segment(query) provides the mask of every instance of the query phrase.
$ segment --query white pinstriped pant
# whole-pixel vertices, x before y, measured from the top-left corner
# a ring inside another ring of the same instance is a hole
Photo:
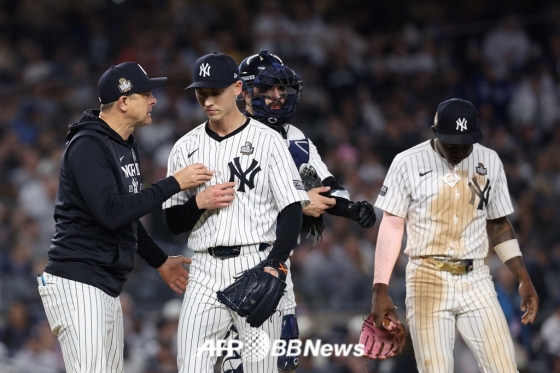
[[[268,256],[270,249],[259,252],[258,245],[243,246],[241,253],[238,257],[222,260],[213,257],[206,252],[196,252],[192,258],[192,263],[190,269],[189,283],[183,300],[178,329],[178,364],[180,373],[212,373],[218,356],[210,356],[209,351],[205,351],[197,356],[198,349],[203,346],[205,341],[223,339],[233,323],[240,334],[250,327],[245,318],[238,315],[217,300],[216,292],[229,286],[234,280],[234,276],[253,267]],[[277,359],[268,354],[264,359],[256,362],[244,362],[244,373],[277,373]],[[269,337],[271,341],[280,338],[282,317],[281,312],[277,312],[260,327]],[[282,310],[284,298],[277,308]]]
[[[510,373],[517,372],[513,343],[505,317],[499,304],[488,266],[484,265],[483,260],[476,260],[474,270],[462,275],[453,275],[449,272],[441,271],[434,265],[422,259],[411,259],[407,265],[406,272],[407,295],[406,300],[407,321],[413,343],[419,373],[453,373],[453,349],[456,327],[476,358],[480,371],[484,373]]]
[[[294,290],[294,286],[291,274],[291,268],[289,259],[285,262],[289,270],[286,280],[286,284],[287,284],[283,298],[283,303],[282,301],[283,307],[281,308],[283,315],[295,314],[296,302]]]
[[[96,287],[63,278],[44,272],[43,277],[45,285],[39,280],[39,290],[51,330],[57,337],[60,343],[67,373],[123,373],[123,347],[124,343],[122,310],[119,297],[112,297]]]

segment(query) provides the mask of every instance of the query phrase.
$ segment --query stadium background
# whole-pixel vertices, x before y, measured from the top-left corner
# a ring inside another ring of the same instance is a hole
[[[503,160],[516,212],[510,217],[519,238],[526,263],[541,300],[541,311],[535,325],[524,327],[519,322],[520,313],[516,282],[495,256],[489,257],[499,297],[517,346],[520,372],[560,372],[560,152],[560,2],[538,0],[492,1],[333,0],[301,1],[58,0],[0,0],[0,372],[60,373],[64,371],[59,345],[48,329],[36,287],[36,275],[42,270],[53,229],[53,202],[67,126],[78,119],[84,109],[97,107],[96,82],[109,65],[125,61],[137,61],[153,76],[169,76],[169,83],[157,93],[152,125],[135,132],[143,154],[142,167],[147,184],[165,176],[167,157],[174,141],[205,119],[192,93],[182,91],[188,85],[195,58],[215,50],[228,53],[238,61],[263,48],[277,54],[304,79],[304,90],[293,122],[315,141],[326,163],[355,199],[374,202],[391,159],[399,152],[430,137],[430,126],[438,102],[453,97],[468,99],[477,106],[485,137],[482,143],[496,150]],[[377,226],[365,231],[345,219],[327,219],[328,229],[315,249],[307,239],[292,256],[302,338],[318,338],[331,343],[356,343],[361,323],[369,309]],[[139,259],[122,296],[125,318],[126,372],[153,373],[176,372],[175,336],[180,299],[167,288],[156,272]],[[298,373],[364,373],[365,360],[357,358],[303,359]],[[170,254],[187,253],[187,235],[173,236],[166,227],[159,209],[143,219],[154,237]],[[368,365],[368,372],[415,372],[411,343],[399,358]],[[401,257],[391,282],[391,294],[401,313],[404,309],[404,266],[407,258]],[[459,337],[456,343],[456,373],[479,372],[471,354]]]

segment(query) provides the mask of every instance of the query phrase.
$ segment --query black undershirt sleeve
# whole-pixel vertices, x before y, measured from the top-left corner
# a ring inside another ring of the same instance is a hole
[[[325,211],[328,213],[337,216],[348,217],[348,206],[353,202],[347,199],[339,197],[331,197],[336,199],[336,205],[329,209]],[[341,185],[335,178],[331,176],[323,180],[322,185],[331,187],[331,191],[336,190],[345,190]]]
[[[287,206],[280,212],[279,219],[279,223],[277,227],[277,237],[269,254],[267,259],[273,259],[285,262],[288,258],[292,249],[297,245],[297,240],[302,228],[303,218],[301,203],[298,201]]]
[[[140,220],[138,220],[137,231],[137,241],[138,243],[137,254],[145,260],[151,267],[156,268],[160,267],[163,263],[167,260],[168,256],[158,245],[147,231],[143,225]]]
[[[195,195],[184,204],[165,209],[165,219],[168,227],[172,233],[177,235],[192,230],[194,226],[206,209],[199,209],[196,203]]]

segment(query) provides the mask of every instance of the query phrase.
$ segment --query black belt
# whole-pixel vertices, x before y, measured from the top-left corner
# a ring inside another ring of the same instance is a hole
[[[239,256],[241,251],[241,244],[236,246],[220,246],[212,247],[208,249],[208,253],[212,256],[219,259],[227,259]],[[267,249],[267,248],[271,246],[269,243],[260,243],[259,246],[259,251],[263,251]]]

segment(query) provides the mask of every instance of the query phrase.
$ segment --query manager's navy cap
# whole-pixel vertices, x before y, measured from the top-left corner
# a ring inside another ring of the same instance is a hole
[[[149,78],[144,69],[138,64],[134,62],[125,62],[118,65],[111,66],[100,78],[98,84],[98,96],[101,103],[105,104],[116,101],[123,95],[130,95],[134,93],[151,91],[161,86],[167,79],[167,77]]]
[[[196,60],[195,67],[193,71],[193,83],[185,89],[196,88],[225,88],[239,80],[239,72],[237,64],[231,56],[222,53],[214,52],[213,53],[205,55]]]
[[[443,142],[451,144],[473,144],[479,142],[484,138],[479,126],[478,112],[471,102],[464,100],[455,98],[439,103],[434,121],[436,130],[436,137]]]

